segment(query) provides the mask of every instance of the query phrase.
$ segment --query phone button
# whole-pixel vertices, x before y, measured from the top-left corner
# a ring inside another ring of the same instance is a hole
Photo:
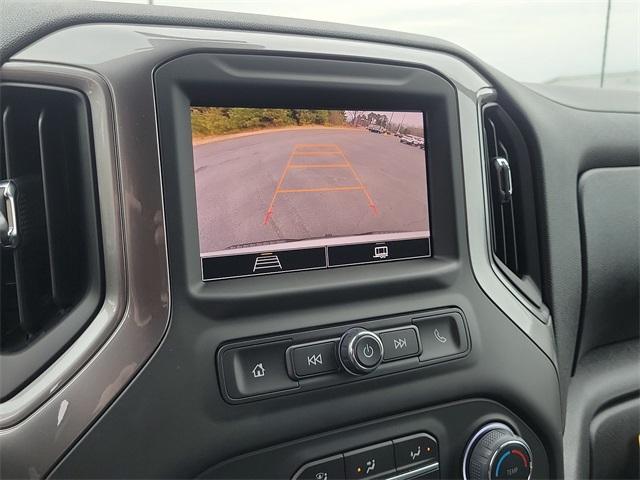
[[[393,445],[391,441],[349,452],[344,453],[346,480],[377,478],[381,476],[388,476],[389,473],[395,472],[395,462]]]
[[[424,464],[433,463],[438,461],[438,445],[436,439],[424,433],[415,435],[401,438],[393,440],[395,455],[396,466],[398,471],[410,467],[415,467]]]
[[[449,314],[414,319],[413,322],[418,328],[422,347],[422,353],[419,358],[421,362],[429,361],[462,353],[468,349],[468,344],[467,337],[463,320],[460,314],[454,312]]]

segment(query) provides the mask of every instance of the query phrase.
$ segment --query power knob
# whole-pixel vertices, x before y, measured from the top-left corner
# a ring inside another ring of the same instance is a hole
[[[360,375],[372,372],[377,368],[382,361],[384,353],[382,341],[378,335],[372,332],[362,328],[357,327],[351,329],[344,333],[340,341],[339,348],[339,353],[340,361],[345,370],[354,375]]]
[[[501,423],[491,423],[480,429],[470,440],[464,453],[463,474],[464,480],[503,480],[507,479],[530,480],[532,469],[532,458],[531,451],[525,440],[515,434],[511,428]]]

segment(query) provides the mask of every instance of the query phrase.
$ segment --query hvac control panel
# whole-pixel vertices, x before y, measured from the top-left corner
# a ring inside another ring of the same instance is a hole
[[[439,478],[438,447],[437,439],[426,433],[420,433],[414,435],[398,438],[346,452],[339,453],[330,457],[310,462],[301,467],[294,476],[294,480],[354,480],[376,478],[382,478],[399,480],[412,478],[429,479]]]

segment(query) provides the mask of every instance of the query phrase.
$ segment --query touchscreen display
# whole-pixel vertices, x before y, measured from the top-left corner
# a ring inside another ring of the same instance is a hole
[[[195,106],[191,108],[193,155],[200,253],[204,280],[209,280],[389,261],[430,256],[430,235],[427,184],[428,147],[425,112],[412,111],[330,110],[205,107]]]

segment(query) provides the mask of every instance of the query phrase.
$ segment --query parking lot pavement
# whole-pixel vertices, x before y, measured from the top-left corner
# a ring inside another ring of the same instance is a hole
[[[194,147],[194,162],[201,252],[211,252],[253,243],[360,234],[371,232],[407,232],[428,230],[427,195],[425,172],[425,152],[419,148],[401,144],[397,137],[372,133],[359,129],[320,128],[268,132],[202,144]]]

